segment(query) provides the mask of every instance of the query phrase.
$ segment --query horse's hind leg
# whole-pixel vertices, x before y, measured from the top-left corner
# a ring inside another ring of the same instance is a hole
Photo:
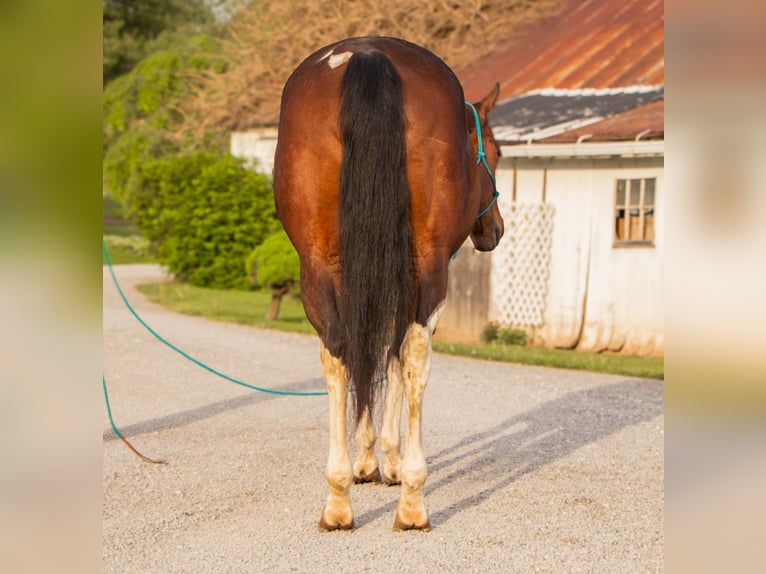
[[[402,384],[401,364],[398,357],[392,357],[388,369],[384,417],[380,438],[380,444],[384,455],[382,469],[384,483],[390,486],[400,484],[400,470],[402,461],[400,452],[401,438],[401,431],[400,427],[404,390]]]
[[[429,518],[424,504],[423,491],[427,473],[426,462],[422,446],[421,421],[421,408],[423,395],[429,378],[431,359],[431,338],[444,306],[440,304],[429,318],[425,326],[418,323],[410,325],[401,348],[400,358],[402,363],[403,385],[408,408],[407,435],[407,443],[401,470],[401,493],[393,530],[406,530],[411,529],[430,530]]]
[[[376,438],[374,427],[369,416],[369,412],[365,412],[357,431],[357,444],[360,451],[354,466],[355,482],[385,482],[386,486],[401,484],[399,475],[401,464],[400,446],[401,442],[400,426],[403,396],[403,387],[401,381],[401,365],[398,357],[391,357],[388,368],[383,424],[380,436],[380,443],[384,454],[383,463],[383,475],[381,480],[381,474],[374,451],[374,445]]]
[[[330,445],[326,473],[329,490],[328,498],[323,508],[318,526],[320,530],[353,529],[353,515],[350,501],[349,490],[353,480],[353,472],[347,444],[346,413],[348,379],[346,370],[339,358],[332,355],[322,343],[320,356],[324,375],[327,383],[330,405]]]
[[[359,452],[353,467],[354,475],[354,479],[356,483],[363,483],[372,482],[379,483],[381,480],[378,464],[374,449],[376,437],[374,425],[371,419],[369,409],[366,409],[359,424],[356,433],[356,440]]]

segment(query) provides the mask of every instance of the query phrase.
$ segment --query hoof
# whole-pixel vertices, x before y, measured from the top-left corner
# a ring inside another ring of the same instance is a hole
[[[413,522],[409,522],[404,520],[397,514],[393,527],[394,531],[416,530],[425,531],[431,531],[430,521],[426,518],[425,522],[420,524]]]
[[[388,486],[393,486],[401,484],[401,479],[398,467],[386,465],[384,465],[383,472],[383,479],[384,483]]]
[[[398,475],[393,475],[395,476],[387,477],[389,476],[384,476],[384,483],[388,486],[397,486],[401,484],[401,480]]]
[[[318,526],[319,531],[324,532],[339,530],[350,530],[354,528],[354,522],[351,516],[339,519],[334,519],[326,516],[325,509],[323,508],[320,519],[317,526]]]
[[[342,523],[328,524],[325,520],[323,516],[318,523],[318,530],[322,532],[327,532],[337,530],[351,530],[355,527],[352,519],[350,523]]]
[[[363,483],[381,483],[381,475],[379,469],[375,467],[374,471],[368,474],[365,470],[360,470],[358,474],[355,474],[354,478],[354,482],[358,484]]]

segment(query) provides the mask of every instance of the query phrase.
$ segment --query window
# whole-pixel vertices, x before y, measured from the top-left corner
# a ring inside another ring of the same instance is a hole
[[[615,203],[614,246],[641,245],[654,245],[655,204],[656,178],[646,178],[644,179],[620,179],[616,180]]]

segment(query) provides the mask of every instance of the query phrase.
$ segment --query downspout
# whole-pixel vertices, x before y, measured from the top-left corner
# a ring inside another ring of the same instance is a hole
[[[592,250],[593,234],[592,228],[593,226],[593,188],[592,183],[589,186],[590,191],[589,196],[589,232],[587,244],[587,251],[585,271],[585,281],[582,299],[582,307],[580,323],[575,343],[572,349],[576,349],[580,344],[583,336],[587,313],[587,308],[589,291],[590,269],[590,263]]]
[[[576,349],[579,345],[582,339],[586,318],[587,306],[589,289],[590,267],[592,233],[589,237],[588,246],[588,251],[586,259],[585,278],[584,293],[582,299],[582,312],[580,320],[580,324],[576,340],[572,349]]]

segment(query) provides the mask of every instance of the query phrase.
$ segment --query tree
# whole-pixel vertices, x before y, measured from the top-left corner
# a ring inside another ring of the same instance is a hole
[[[154,51],[169,48],[178,43],[179,39],[199,34],[214,34],[219,25],[213,10],[213,3],[202,0],[103,0],[103,81],[105,85],[119,76],[127,73],[141,60]]]
[[[330,42],[353,36],[376,35],[401,37],[430,49],[456,70],[472,65],[495,49],[500,42],[523,27],[553,15],[563,4],[562,0],[478,0],[458,2],[439,0],[387,0],[260,0],[244,3],[229,21],[222,52],[226,67],[224,74],[206,74],[203,87],[184,103],[189,115],[194,115],[198,129],[247,129],[257,125],[273,123],[278,118],[280,96],[285,82],[292,71],[306,56]]]
[[[284,230],[279,230],[265,239],[261,245],[255,248],[248,258],[246,265],[250,282],[256,286],[268,287],[271,291],[272,299],[270,308],[266,316],[266,320],[277,320],[282,300],[299,282],[300,272],[300,264],[298,255]]]
[[[223,288],[245,288],[248,282],[242,266],[245,258],[277,225],[269,179],[245,168],[242,162],[228,154],[226,132],[189,133],[190,122],[181,105],[198,87],[202,70],[223,71],[215,17],[210,9],[231,8],[233,0],[104,0],[104,77],[107,82],[103,94],[104,194],[123,203],[128,217],[138,225],[159,260],[178,279],[195,285]]]
[[[143,162],[178,153],[183,149],[202,147],[216,142],[203,138],[184,141],[185,118],[180,108],[182,100],[193,90],[199,70],[223,65],[216,55],[218,47],[215,39],[203,34],[186,38],[171,49],[159,50],[145,57],[127,73],[111,81],[103,91],[104,175],[107,193],[119,200],[128,202],[137,182],[136,170]]]

